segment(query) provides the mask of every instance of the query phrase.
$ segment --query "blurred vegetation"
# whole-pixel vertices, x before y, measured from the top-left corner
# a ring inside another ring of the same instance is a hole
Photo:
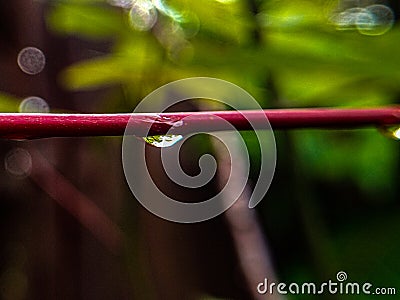
[[[132,111],[136,103],[156,88],[171,81],[192,76],[209,76],[228,80],[246,89],[265,107],[355,106],[359,107],[376,106],[397,103],[400,95],[400,28],[395,19],[397,11],[393,11],[392,20],[368,30],[347,16],[346,22],[336,20],[348,9],[383,3],[370,1],[214,0],[192,1],[187,0],[153,1],[151,13],[145,12],[142,19],[134,12],[117,6],[118,1],[84,0],[57,0],[50,3],[46,21],[50,29],[60,35],[69,35],[101,43],[110,43],[110,52],[91,51],[91,58],[82,60],[66,68],[59,78],[66,90],[83,91],[109,88],[104,100],[105,106],[97,108],[99,112]],[[374,129],[345,131],[298,130],[276,133],[278,152],[278,169],[270,191],[259,209],[277,262],[277,268],[282,282],[322,281],[334,278],[339,270],[345,270],[353,281],[368,281],[378,285],[400,287],[400,259],[397,252],[400,248],[399,177],[399,144],[381,135]],[[0,94],[0,109],[6,112],[11,105],[7,97]],[[155,13],[158,19],[146,29],[146,21]],[[375,296],[360,295],[351,299],[375,299]],[[257,162],[258,151],[254,148],[251,161]],[[249,145],[253,144],[252,135],[244,133]],[[380,31],[378,27],[387,25],[387,29]],[[137,0],[136,5],[147,1]],[[289,299],[306,299],[301,296]]]
[[[13,112],[17,111],[18,106],[21,100],[21,99],[18,98],[7,94],[3,93],[0,92],[0,111],[3,112]]]

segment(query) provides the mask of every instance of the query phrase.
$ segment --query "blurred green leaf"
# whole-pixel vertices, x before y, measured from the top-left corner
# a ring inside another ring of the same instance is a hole
[[[398,270],[400,267],[400,260],[398,256],[398,250],[400,246],[398,237],[400,233],[399,221],[399,215],[394,210],[392,213],[381,216],[365,216],[361,222],[352,222],[351,226],[345,227],[344,230],[334,236],[336,250],[352,281],[366,281],[371,282],[374,286],[399,288],[400,277]]]
[[[60,33],[67,34],[77,34],[87,38],[97,39],[112,38],[116,35],[126,30],[126,26],[123,19],[118,11],[110,9],[110,7],[92,3],[94,1],[74,1],[70,3],[63,3],[57,4],[47,17],[47,23],[52,29]]]
[[[356,183],[363,191],[377,195],[380,193],[388,193],[395,183],[394,180],[397,168],[396,164],[399,157],[396,141],[388,139],[379,134],[377,130],[338,131],[299,131],[292,132],[292,136],[295,143],[296,151],[299,155],[297,158],[305,170],[315,178],[323,178],[326,180],[336,181],[349,180]]]
[[[3,93],[0,92],[0,112],[16,112],[18,111],[18,107],[20,103],[21,99],[18,98],[7,94]]]

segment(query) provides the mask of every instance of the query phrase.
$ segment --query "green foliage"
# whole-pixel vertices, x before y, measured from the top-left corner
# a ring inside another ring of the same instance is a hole
[[[392,102],[399,91],[398,82],[400,75],[397,50],[400,46],[400,31],[397,26],[382,36],[365,36],[355,31],[346,32],[338,31],[328,20],[334,9],[334,3],[321,1],[265,1],[256,17],[251,14],[246,1],[230,1],[225,4],[213,0],[201,1],[167,1],[158,11],[158,22],[151,32],[138,32],[129,26],[128,13],[100,1],[58,1],[48,18],[48,25],[60,33],[73,34],[92,39],[114,39],[114,52],[104,57],[80,63],[67,70],[63,78],[66,86],[72,89],[85,89],[120,83],[130,86],[145,82],[162,83],[189,76],[214,76],[230,80],[249,90],[263,103],[268,102],[268,94],[259,90],[264,87],[267,76],[274,76],[275,87],[282,98],[288,99],[290,106],[331,105],[378,105]],[[260,36],[259,41],[253,41],[257,31]]]
[[[86,0],[88,1],[69,1],[65,3],[59,2],[56,9],[48,16],[47,21],[52,28],[60,33],[71,34],[78,34],[84,37],[94,39],[99,39],[110,38],[126,29],[119,13],[103,6],[95,5],[94,1]]]
[[[5,94],[0,92],[0,112],[17,112],[20,101],[21,100],[17,98],[10,95]]]
[[[295,131],[291,133],[296,146],[296,151],[299,156],[299,162],[303,167],[316,181],[320,178],[332,181],[349,180],[357,183],[360,188],[370,193],[377,195],[390,192],[391,187],[396,183],[394,181],[397,169],[397,155],[398,149],[396,144],[388,139],[378,134],[376,130],[359,130],[355,131],[334,132],[308,131]],[[348,154],[355,152],[352,156]]]

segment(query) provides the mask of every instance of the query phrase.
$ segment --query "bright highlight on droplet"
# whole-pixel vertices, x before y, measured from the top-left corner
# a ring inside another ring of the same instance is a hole
[[[5,168],[7,172],[11,175],[22,179],[26,177],[30,174],[32,167],[32,159],[30,153],[24,149],[20,148],[15,148],[6,154],[4,164]]]
[[[384,135],[387,137],[397,140],[400,140],[400,126],[398,125],[396,126],[383,126],[379,128],[379,131]]]
[[[18,55],[17,62],[21,70],[26,73],[30,75],[34,75],[39,73],[44,69],[46,61],[45,56],[41,50],[37,48],[33,47],[26,47],[20,51]]]
[[[396,129],[393,133],[393,135],[396,139],[400,140],[400,127]]]
[[[162,148],[168,147],[172,146],[182,139],[184,137],[181,135],[158,135],[154,136],[151,136],[143,137],[143,140],[147,143],[155,147]]]
[[[157,16],[158,16],[156,8],[151,1],[147,0],[138,0],[133,3],[131,8],[129,12],[129,21],[132,27],[137,30],[142,31],[146,31],[151,29],[155,24],[157,20]]]
[[[20,103],[19,108],[19,112],[22,113],[47,113],[50,111],[49,106],[45,100],[39,97],[32,96],[34,97],[29,97],[25,99]]]

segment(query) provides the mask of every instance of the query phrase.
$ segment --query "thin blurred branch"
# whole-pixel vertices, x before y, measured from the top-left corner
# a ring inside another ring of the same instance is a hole
[[[79,223],[86,228],[110,251],[116,255],[120,253],[123,238],[123,234],[120,230],[95,203],[82,193],[51,165],[49,161],[36,149],[29,149],[32,159],[32,170],[29,177],[46,193],[62,207],[77,219]]]
[[[243,192],[233,206],[224,213],[234,244],[240,265],[240,269],[246,281],[247,288],[253,299],[269,299],[273,300],[284,299],[282,296],[273,294],[267,296],[259,294],[257,290],[258,284],[266,278],[272,282],[277,282],[276,276],[272,262],[273,260],[269,252],[266,242],[265,236],[259,223],[256,211],[247,207],[250,199],[251,194],[250,187],[246,186]],[[231,166],[230,157],[222,155],[221,146],[217,143],[213,143],[219,163],[218,181],[222,182],[230,176],[233,181],[238,181],[239,185],[244,173],[244,167],[239,169],[231,170]],[[232,191],[228,190],[222,193],[222,201],[227,201],[237,196],[231,194]],[[234,152],[234,149],[229,150]]]

